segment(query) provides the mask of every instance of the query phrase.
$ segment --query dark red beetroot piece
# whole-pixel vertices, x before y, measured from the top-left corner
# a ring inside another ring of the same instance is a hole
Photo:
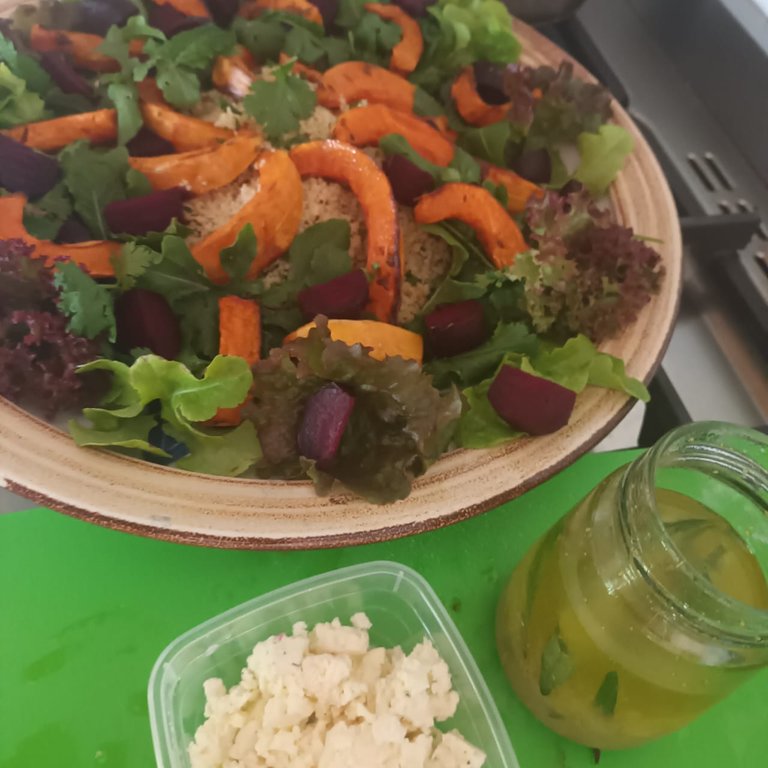
[[[435,189],[435,182],[431,174],[420,168],[402,155],[392,154],[384,159],[382,167],[390,183],[395,199],[402,205],[414,206],[419,197],[430,192]]]
[[[435,357],[447,357],[457,355],[470,350],[482,344],[489,336],[489,329],[485,319],[482,304],[478,301],[473,299],[461,302],[442,305],[438,307],[425,317],[425,337],[429,352]]]
[[[144,126],[138,132],[126,145],[130,155],[136,157],[153,157],[172,154],[176,152],[175,148],[170,142],[156,134]]]
[[[15,140],[0,134],[0,186],[11,192],[17,192],[24,193],[29,199],[33,200],[42,196],[53,188],[59,179],[60,171],[57,160],[51,156],[38,152]]]
[[[339,9],[339,0],[311,0],[312,4],[317,7],[320,12],[323,19],[324,28],[328,30],[332,29],[334,23]]]
[[[476,88],[481,98],[488,104],[497,105],[504,104],[510,100],[504,89],[504,76],[506,69],[505,65],[495,63],[486,61],[478,61],[473,66]]]
[[[220,26],[225,27],[229,26],[237,13],[239,6],[239,0],[204,0],[207,7],[215,23]]]
[[[75,26],[77,30],[104,36],[112,25],[120,26],[124,25],[128,18],[138,13],[138,7],[130,0],[83,0],[77,5],[78,13],[77,21]]]
[[[150,26],[157,28],[170,38],[183,31],[195,28],[204,24],[208,23],[208,19],[200,17],[189,16],[179,11],[170,4],[159,5],[150,1],[148,4],[148,19]]]
[[[56,84],[64,93],[81,95],[87,98],[93,98],[95,94],[92,84],[76,71],[68,55],[61,51],[48,51],[40,54],[40,63]]]
[[[574,407],[576,396],[574,392],[558,384],[505,364],[492,383],[488,393],[488,399],[498,415],[514,428],[532,435],[542,435],[552,433],[567,425]]]
[[[127,291],[117,298],[114,306],[117,332],[116,346],[125,353],[136,348],[146,348],[167,359],[174,359],[178,356],[181,346],[181,334],[179,322],[163,295],[144,289],[135,288]]]
[[[552,166],[550,154],[544,147],[539,149],[524,151],[511,165],[512,169],[522,177],[536,184],[545,184],[550,181],[552,172]]]
[[[64,221],[55,239],[56,243],[78,243],[93,240],[93,235],[80,218],[73,214]]]
[[[149,194],[112,202],[104,207],[104,216],[112,233],[125,233],[133,235],[141,235],[151,232],[161,232],[169,226],[174,218],[181,219],[183,215],[183,203],[186,193],[180,186],[171,189],[153,192]]]
[[[436,0],[394,0],[396,5],[400,7],[410,15],[417,18],[425,16],[428,8],[436,2]]]
[[[321,284],[315,285],[305,289],[299,293],[297,299],[299,307],[305,320],[310,321],[320,314],[330,318],[341,319],[359,319],[368,301],[368,280],[363,270],[357,269]]]
[[[335,383],[330,383],[315,393],[308,399],[303,412],[297,439],[300,455],[315,461],[320,469],[326,468],[332,463],[338,452],[343,435],[355,406],[355,398]]]

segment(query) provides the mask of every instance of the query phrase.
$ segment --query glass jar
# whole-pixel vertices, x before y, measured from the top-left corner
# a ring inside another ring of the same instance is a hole
[[[531,548],[514,572],[500,599],[497,617],[497,643],[503,666],[517,694],[538,718],[557,733],[593,748],[612,749],[634,746],[681,728],[768,662],[768,438],[757,432],[719,423],[696,423],[673,431],[637,460],[610,475]]]

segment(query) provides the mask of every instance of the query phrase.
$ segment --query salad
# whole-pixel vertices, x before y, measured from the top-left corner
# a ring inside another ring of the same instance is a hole
[[[511,17],[499,0],[400,0],[390,3],[338,0],[84,0],[20,7],[0,28],[0,394],[50,418],[65,415],[74,441],[85,448],[104,448],[199,473],[312,481],[322,494],[336,482],[378,504],[406,498],[414,480],[447,450],[493,446],[525,436],[553,433],[567,424],[579,393],[593,385],[648,399],[644,384],[627,376],[623,361],[599,352],[597,345],[628,327],[664,280],[661,258],[648,242],[614,220],[605,196],[632,149],[632,136],[612,121],[609,93],[577,78],[568,62],[558,68],[522,66]]]

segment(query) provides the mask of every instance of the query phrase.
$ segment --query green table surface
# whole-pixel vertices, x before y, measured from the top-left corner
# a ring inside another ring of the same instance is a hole
[[[145,694],[151,667],[166,645],[183,632],[210,617],[255,596],[312,575],[361,562],[384,559],[401,562],[421,572],[448,607],[483,672],[507,726],[522,768],[576,768],[596,764],[592,751],[554,736],[527,713],[506,683],[495,652],[493,636],[494,606],[503,583],[531,543],[609,472],[635,455],[629,452],[588,455],[544,485],[517,500],[460,525],[394,542],[328,551],[271,553],[226,551],[196,548],[139,538],[104,529],[41,509],[0,516],[0,768],[142,768],[154,765]],[[768,676],[760,674],[685,730],[638,749],[603,754],[600,765],[610,768],[757,768],[768,765]]]

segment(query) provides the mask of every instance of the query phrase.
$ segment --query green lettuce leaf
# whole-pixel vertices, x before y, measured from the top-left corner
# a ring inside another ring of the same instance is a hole
[[[544,345],[531,357],[523,357],[518,367],[529,373],[549,379],[577,393],[581,392],[590,385],[621,391],[644,402],[650,399],[648,391],[643,383],[627,375],[624,362],[618,358],[598,351],[594,344],[584,335],[579,335],[570,339],[561,346]]]
[[[502,365],[511,365],[533,375],[548,379],[579,394],[588,386],[596,386],[623,392],[644,402],[649,401],[649,394],[643,383],[627,375],[623,361],[610,355],[599,352],[591,341],[584,336],[576,336],[559,347],[544,342],[527,353],[514,352],[504,356],[496,370]],[[488,392],[496,373],[491,377],[462,391],[463,409],[456,436],[456,442],[464,448],[487,448],[518,438],[523,434],[515,430],[498,415],[488,400]]]
[[[261,453],[255,428],[247,421],[233,430],[207,429],[200,424],[214,417],[219,408],[236,407],[246,399],[254,379],[246,361],[238,357],[217,356],[206,369],[202,378],[195,377],[183,364],[153,355],[143,355],[130,366],[114,360],[98,360],[80,367],[81,372],[100,370],[113,374],[112,386],[100,408],[86,408],[83,414],[90,424],[70,422],[70,431],[78,445],[97,445],[144,450],[161,456],[165,452],[152,447],[150,432],[159,423],[165,433],[186,447],[190,453],[174,464],[179,468],[216,475],[236,476],[245,473],[260,457]],[[159,421],[146,411],[151,404],[159,406]]]
[[[417,363],[396,357],[380,361],[374,359],[359,345],[350,346],[331,340],[324,318],[306,339],[298,339],[270,352],[270,357],[254,365],[254,402],[249,414],[257,426],[265,456],[256,469],[267,476],[300,477],[308,472],[320,490],[327,489],[332,480],[338,480],[346,487],[375,503],[390,503],[409,495],[413,480],[441,455],[449,441],[460,412],[459,394],[453,389],[441,394]],[[355,396],[356,404],[333,465],[324,473],[298,456],[296,438],[303,406],[310,395],[330,381],[338,383]]]
[[[428,8],[428,17],[421,23],[425,42],[425,51],[411,80],[434,94],[461,69],[480,60],[502,63],[515,62],[519,56],[522,47],[512,31],[512,19],[505,5],[498,0],[440,0]]]
[[[623,166],[627,158],[632,152],[634,143],[632,137],[623,127],[612,124],[605,124],[595,133],[583,133],[577,138],[580,155],[580,163],[573,177],[583,183],[593,195],[598,196],[605,194]]]
[[[458,145],[472,155],[481,159],[503,167],[507,166],[507,150],[510,142],[519,139],[519,133],[509,121],[502,121],[483,127],[472,127],[464,129],[458,137]]]

